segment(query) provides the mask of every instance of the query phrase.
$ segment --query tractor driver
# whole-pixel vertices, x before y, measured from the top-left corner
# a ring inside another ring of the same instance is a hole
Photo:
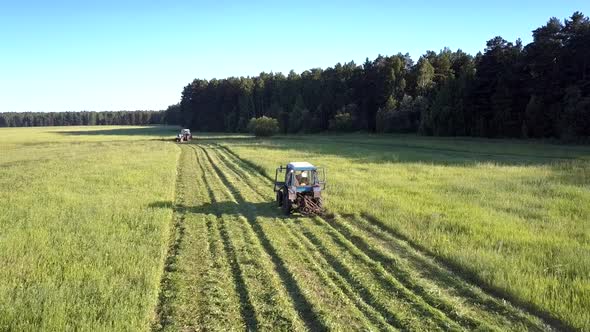
[[[298,180],[299,185],[302,186],[307,186],[309,185],[309,181],[307,172],[305,171],[304,171],[300,173]]]

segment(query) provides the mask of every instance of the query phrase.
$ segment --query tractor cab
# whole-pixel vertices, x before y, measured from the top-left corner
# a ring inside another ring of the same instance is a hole
[[[319,214],[322,210],[322,200],[321,193],[325,188],[325,169],[317,167],[308,162],[291,162],[285,166],[281,166],[276,169],[275,177],[274,190],[277,194],[277,202],[283,209],[286,214],[290,213],[292,207],[296,207],[297,209],[305,214]],[[281,175],[284,171],[284,177]]]

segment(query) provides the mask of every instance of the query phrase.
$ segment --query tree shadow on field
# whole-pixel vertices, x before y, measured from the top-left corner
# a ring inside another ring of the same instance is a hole
[[[391,163],[421,163],[439,165],[464,166],[468,167],[480,164],[490,164],[506,166],[537,165],[556,165],[569,162],[590,161],[590,148],[586,146],[564,146],[552,144],[543,144],[525,141],[519,142],[497,140],[469,139],[437,141],[433,139],[428,140],[412,137],[405,138],[393,137],[389,139],[385,137],[372,138],[356,137],[301,136],[293,137],[289,136],[263,139],[249,138],[225,138],[221,139],[209,138],[206,143],[213,143],[247,147],[279,152],[291,152],[295,155],[305,154],[309,160],[333,156],[348,159],[355,164],[372,163],[382,164]]]
[[[56,133],[68,136],[153,136],[158,137],[167,136],[174,137],[178,131],[178,127],[174,126],[158,126],[136,127],[131,127],[113,128],[109,126],[110,128],[89,130],[67,130],[57,131]]]
[[[204,141],[202,142],[214,143],[222,141],[220,140],[227,141],[233,141],[231,140],[240,141],[250,141],[254,142],[260,140],[252,135],[244,134],[220,133],[208,133],[194,132],[193,135],[193,139],[198,142]]]

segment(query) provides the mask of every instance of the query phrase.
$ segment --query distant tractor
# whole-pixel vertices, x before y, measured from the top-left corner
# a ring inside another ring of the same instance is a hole
[[[190,129],[182,129],[178,135],[176,137],[176,142],[186,142],[190,140],[192,140],[192,135],[190,131]]]
[[[308,162],[291,162],[284,167],[283,165],[276,169],[274,187],[276,194],[276,202],[286,215],[290,215],[292,211],[298,211],[305,215],[319,215],[323,213],[322,190],[325,190],[325,169],[316,167]],[[277,181],[282,177],[282,172],[285,172],[283,181]]]

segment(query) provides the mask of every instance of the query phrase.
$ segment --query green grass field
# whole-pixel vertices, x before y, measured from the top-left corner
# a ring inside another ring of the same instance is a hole
[[[69,328],[83,330],[388,330],[590,330],[590,150],[587,146],[560,146],[536,142],[471,139],[438,139],[409,136],[378,136],[360,135],[280,137],[262,140],[240,135],[201,135],[189,144],[176,144],[167,139],[175,133],[171,128],[81,127],[75,128],[0,129],[0,316],[0,330],[52,330]],[[275,205],[271,182],[275,166],[297,160],[305,160],[328,168],[327,206],[330,214],[324,217],[283,216]]]
[[[163,129],[115,128],[101,128],[101,135],[86,131],[80,136],[80,128],[0,129],[0,330],[28,331],[43,330],[146,330],[153,319],[170,227],[171,211],[154,206],[155,202],[173,199],[179,149],[173,145],[151,140],[154,133],[170,133]],[[143,133],[148,136],[122,136],[117,133],[128,135]]]

